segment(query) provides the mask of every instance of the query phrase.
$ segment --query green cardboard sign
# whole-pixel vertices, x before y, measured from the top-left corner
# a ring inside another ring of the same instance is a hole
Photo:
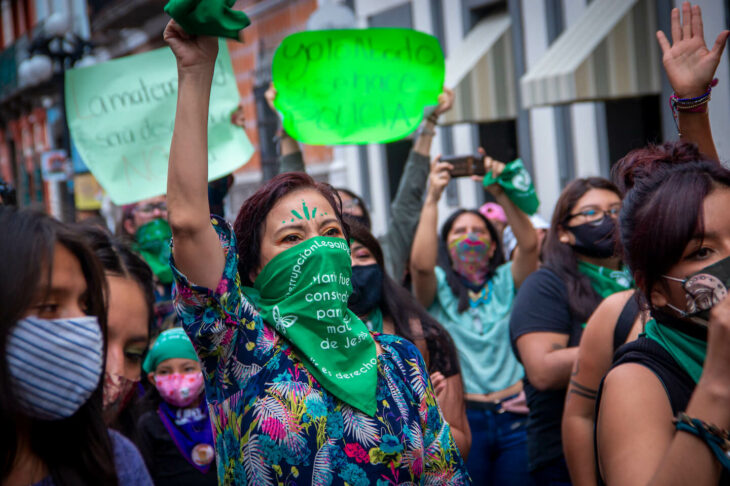
[[[66,113],[71,136],[83,160],[115,204],[126,204],[165,193],[168,161],[177,100],[177,68],[173,53],[168,47],[126,57],[91,66],[67,71],[65,77]],[[221,42],[212,85],[208,125],[208,171],[210,180],[220,178],[246,163],[253,153],[253,148],[244,131],[230,122],[230,114],[237,106],[240,99],[230,58],[225,42]]]
[[[437,39],[427,34],[409,29],[387,28],[311,31],[293,34],[284,39],[275,53],[272,68],[273,83],[277,91],[275,106],[282,113],[284,129],[294,138],[308,144],[351,144],[380,143],[400,139],[414,131],[422,120],[424,107],[437,104],[437,99],[443,88],[444,74],[444,56]]]

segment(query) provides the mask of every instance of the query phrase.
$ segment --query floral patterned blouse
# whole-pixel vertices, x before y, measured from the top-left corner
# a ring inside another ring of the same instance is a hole
[[[175,305],[185,329],[195,346],[203,367],[214,435],[220,484],[282,485],[305,484],[319,485],[346,484],[351,486],[415,484],[472,484],[449,428],[440,411],[421,355],[413,344],[394,335],[374,335],[384,352],[378,356],[377,413],[371,417],[337,399],[325,390],[307,370],[293,348],[262,319],[243,293],[237,269],[238,257],[235,238],[228,223],[214,216],[212,220],[225,254],[225,269],[216,290],[195,286],[172,265],[176,281]]]

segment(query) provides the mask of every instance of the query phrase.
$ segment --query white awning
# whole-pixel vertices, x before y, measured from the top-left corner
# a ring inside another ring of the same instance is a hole
[[[455,90],[455,107],[444,116],[443,124],[464,123],[474,123],[515,118],[517,113],[517,99],[514,75],[510,16],[505,13],[488,17],[480,22],[469,32],[460,45],[455,47],[446,61],[446,72],[445,85]]]
[[[582,101],[640,96],[659,93],[661,89],[660,80],[661,61],[655,36],[657,30],[655,0],[593,0],[579,19],[559,36],[533,68],[521,78],[522,104],[524,108]]]

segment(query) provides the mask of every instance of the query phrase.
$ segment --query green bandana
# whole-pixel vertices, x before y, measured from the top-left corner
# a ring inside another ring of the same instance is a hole
[[[190,340],[182,328],[174,328],[162,332],[155,341],[153,345],[148,352],[143,364],[143,370],[147,373],[154,372],[159,364],[166,360],[176,358],[198,360],[195,350]]]
[[[172,236],[171,230],[168,222],[162,219],[156,219],[139,227],[135,235],[135,242],[132,247],[133,251],[141,255],[144,260],[150,267],[161,283],[168,285],[172,283],[173,277],[169,262],[170,256],[170,240]]]
[[[373,332],[379,333],[383,333],[383,319],[382,312],[380,307],[375,307],[375,309],[370,312],[366,319],[365,323],[368,329]]]
[[[491,172],[484,177],[483,184],[485,188],[495,183],[499,184],[504,190],[509,199],[521,210],[528,215],[534,215],[539,206],[539,201],[530,175],[525,168],[521,159],[517,159],[505,165],[503,172],[495,179]]]
[[[594,290],[602,297],[605,298],[615,293],[633,288],[633,279],[631,274],[627,267],[623,267],[620,271],[578,260],[578,270],[588,277]]]
[[[300,351],[306,367],[322,385],[327,390],[341,400],[372,416],[376,410],[377,356],[376,346],[366,326],[346,305],[352,292],[350,249],[345,239],[327,237],[314,237],[275,256],[263,269],[254,283],[254,289],[247,288],[246,292],[257,306],[264,321],[271,325]]]
[[[219,37],[227,37],[239,41],[239,32],[251,23],[245,12],[232,10],[236,0],[169,0],[163,10],[169,15],[189,34]]]
[[[706,355],[707,349],[707,342],[701,340],[659,323],[655,319],[651,319],[645,324],[644,334],[649,338],[657,342],[668,352],[681,368],[685,370],[696,384],[701,376]]]

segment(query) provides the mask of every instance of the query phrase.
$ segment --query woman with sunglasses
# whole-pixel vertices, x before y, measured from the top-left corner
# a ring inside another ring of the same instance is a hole
[[[544,263],[541,268],[526,279],[517,295],[510,321],[510,332],[514,351],[526,369],[524,385],[529,411],[527,424],[529,469],[537,485],[569,485],[570,480],[564,459],[561,441],[561,421],[565,392],[578,351],[578,346],[585,323],[603,298],[632,286],[631,276],[615,254],[614,245],[617,217],[621,207],[621,193],[610,181],[600,178],[575,179],[565,188],[557,202],[543,251]]]

